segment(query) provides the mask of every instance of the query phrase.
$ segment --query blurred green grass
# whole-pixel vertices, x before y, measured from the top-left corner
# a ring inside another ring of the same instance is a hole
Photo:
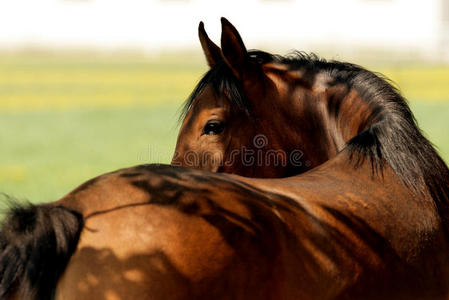
[[[0,113],[0,138],[2,145],[0,152],[0,191],[22,199],[28,198],[34,201],[56,200],[79,184],[94,176],[128,166],[153,162],[169,162],[175,145],[176,133],[176,107],[166,106],[114,109],[99,108],[94,110],[66,111],[42,111],[18,113]]]
[[[202,58],[184,55],[150,58],[133,55],[114,55],[110,56],[82,55],[0,54],[0,191],[22,199],[28,199],[33,202],[54,201],[89,178],[122,167],[151,162],[169,162],[174,149],[177,133],[178,108],[192,90],[206,68]],[[396,83],[408,99],[419,123],[425,133],[438,148],[443,157],[448,161],[449,155],[449,67],[391,67],[371,68],[388,76]]]

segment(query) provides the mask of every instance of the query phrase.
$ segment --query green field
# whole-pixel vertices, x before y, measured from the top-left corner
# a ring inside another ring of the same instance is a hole
[[[84,55],[0,54],[0,191],[21,199],[28,199],[33,202],[54,201],[84,181],[99,174],[119,168],[149,162],[169,162],[174,148],[177,131],[178,109],[206,69],[205,64],[200,57],[181,56],[150,58],[126,55],[102,56],[83,54]],[[447,161],[449,160],[449,67],[421,67],[395,67],[371,68],[392,78],[410,101],[412,108],[421,127]]]

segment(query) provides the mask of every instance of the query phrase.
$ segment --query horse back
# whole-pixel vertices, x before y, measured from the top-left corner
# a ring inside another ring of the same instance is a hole
[[[61,200],[59,204],[81,212],[85,219],[85,225],[78,247],[58,285],[57,294],[59,299],[131,299],[140,298],[163,299],[274,299],[312,299],[425,298],[447,295],[448,279],[448,246],[435,208],[422,199],[418,199],[398,182],[391,180],[380,183],[361,170],[359,174],[350,174],[325,166],[305,175],[300,181],[244,179],[232,176],[171,167],[141,166],[104,175],[82,186]]]
[[[201,172],[179,168],[154,167],[138,167],[104,175],[81,187],[65,197],[59,203],[81,212],[85,219],[85,224],[76,252],[72,257],[64,275],[58,283],[57,299],[269,299],[277,295],[276,266],[278,259],[278,217],[267,208],[269,204],[259,200],[259,195],[231,181],[202,177]]]

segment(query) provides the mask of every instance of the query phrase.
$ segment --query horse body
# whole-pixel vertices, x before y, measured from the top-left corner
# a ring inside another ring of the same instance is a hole
[[[58,285],[58,299],[261,299],[447,299],[449,280],[447,241],[435,208],[420,201],[404,200],[403,193],[413,194],[399,184],[374,180],[362,167],[349,173],[346,160],[338,156],[326,164],[301,176],[280,180],[251,179],[233,175],[211,174],[188,169],[163,166],[142,166],[124,170],[103,176],[85,190],[70,194],[57,204],[81,211],[87,220],[77,250]],[[114,190],[113,186],[120,186],[120,190]]]
[[[427,140],[421,135],[405,102],[392,86],[372,73],[354,65],[319,60],[302,54],[294,58],[282,58],[262,52],[247,52],[238,33],[230,23],[223,19],[222,49],[211,42],[200,23],[200,40],[211,68],[192,94],[180,132],[173,164],[201,169],[197,170],[171,166],[145,165],[109,173],[88,181],[57,202],[13,210],[0,233],[0,298],[41,299],[159,299],[449,299],[449,170]],[[257,158],[274,154],[283,164],[271,164]],[[300,163],[287,159],[298,150],[302,154]],[[255,160],[247,160],[247,153],[256,154]],[[255,143],[262,136],[262,143]]]

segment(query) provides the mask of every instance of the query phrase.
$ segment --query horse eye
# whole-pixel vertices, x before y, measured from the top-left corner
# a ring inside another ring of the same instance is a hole
[[[224,122],[216,121],[210,121],[204,126],[203,130],[203,134],[210,135],[217,135],[223,132],[225,126]]]

